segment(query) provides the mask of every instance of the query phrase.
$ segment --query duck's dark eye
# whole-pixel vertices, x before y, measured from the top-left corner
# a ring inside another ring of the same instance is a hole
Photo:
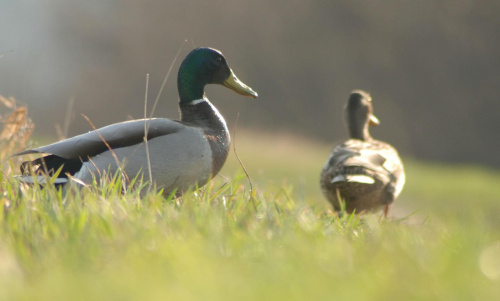
[[[220,65],[222,62],[222,57],[218,57],[215,59],[217,63],[218,64]]]

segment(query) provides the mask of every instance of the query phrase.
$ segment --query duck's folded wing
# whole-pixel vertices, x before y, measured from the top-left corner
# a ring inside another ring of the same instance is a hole
[[[180,122],[168,119],[158,118],[153,119],[143,119],[124,122],[114,124],[80,135],[48,145],[33,149],[20,152],[13,155],[15,156],[38,153],[51,154],[67,159],[75,159],[91,157],[101,153],[111,148],[114,149],[141,143],[144,141],[145,133],[145,122],[148,129],[147,134],[148,140],[161,136],[172,134],[178,132],[186,126]]]

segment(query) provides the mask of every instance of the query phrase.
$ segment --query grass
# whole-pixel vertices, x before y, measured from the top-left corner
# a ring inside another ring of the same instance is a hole
[[[500,210],[499,172],[475,167],[423,163],[406,159],[407,185],[387,221],[376,214],[359,217],[350,215],[336,216],[322,197],[318,187],[319,173],[331,146],[286,135],[265,135],[242,131],[238,133],[236,148],[250,175],[255,191],[252,199],[247,180],[233,154],[221,173],[228,179],[218,177],[196,193],[189,193],[180,199],[170,199],[151,193],[143,197],[133,190],[121,195],[120,180],[79,190],[71,189],[64,195],[52,188],[22,187],[12,178],[11,167],[4,161],[0,201],[0,300],[462,300],[497,300],[500,296],[500,223],[496,215]]]

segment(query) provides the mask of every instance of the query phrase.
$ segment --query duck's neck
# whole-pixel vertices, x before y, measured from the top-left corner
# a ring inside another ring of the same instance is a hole
[[[187,103],[180,102],[181,121],[185,123],[202,129],[208,142],[209,142],[212,152],[213,159],[212,174],[214,176],[219,172],[226,160],[229,152],[230,140],[230,135],[226,123],[224,119],[215,106],[213,106],[205,96],[201,98]]]
[[[367,122],[365,123],[361,123],[353,118],[349,118],[348,124],[348,128],[349,132],[351,138],[360,140],[365,141],[373,140],[369,132],[369,126]]]
[[[188,124],[218,133],[227,133],[228,131],[226,123],[224,119],[217,109],[206,97],[202,97],[202,98],[192,101],[186,103],[181,101],[179,104],[181,116],[181,121]]]
[[[198,65],[195,61],[189,60],[184,60],[179,69],[177,77],[177,85],[181,103],[189,103],[204,98],[204,88],[207,83],[207,79],[199,71]]]
[[[178,90],[180,98],[180,104],[186,104],[204,98],[204,88],[205,84],[199,82],[191,77],[183,76],[185,74],[179,74],[178,79]]]

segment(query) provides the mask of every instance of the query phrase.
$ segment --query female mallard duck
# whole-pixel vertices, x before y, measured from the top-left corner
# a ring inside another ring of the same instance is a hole
[[[49,154],[32,161],[24,162],[21,166],[21,180],[28,183],[43,183],[43,174],[53,175],[56,170],[63,168],[54,183],[65,184],[71,177],[86,183],[92,183],[93,177],[99,178],[103,174],[115,174],[118,170],[131,179],[141,173],[147,176],[149,171],[156,186],[164,189],[164,194],[168,195],[175,191],[178,196],[191,187],[202,186],[220,171],[228,156],[230,137],[224,118],[205,96],[204,87],[208,84],[221,84],[244,96],[257,97],[257,93],[240,81],[230,68],[221,52],[210,48],[197,48],[187,55],[180,67],[178,74],[178,90],[180,98],[180,121],[163,118],[142,119],[117,123],[71,138],[45,146],[20,152],[14,155],[40,153]],[[34,171],[30,171],[29,165],[35,167]],[[147,132],[147,145],[144,143]]]
[[[379,120],[374,116],[371,96],[366,92],[359,90],[354,90],[351,95],[345,107],[347,125],[351,139],[334,148],[322,171],[321,178],[321,187],[324,194],[337,211],[342,209],[338,197],[345,202],[345,208],[348,213],[368,211],[374,211],[383,208],[385,217],[388,213],[389,206],[397,197],[404,186],[405,176],[402,163],[396,150],[390,145],[381,141],[375,140],[369,135],[369,126],[379,126]]]

